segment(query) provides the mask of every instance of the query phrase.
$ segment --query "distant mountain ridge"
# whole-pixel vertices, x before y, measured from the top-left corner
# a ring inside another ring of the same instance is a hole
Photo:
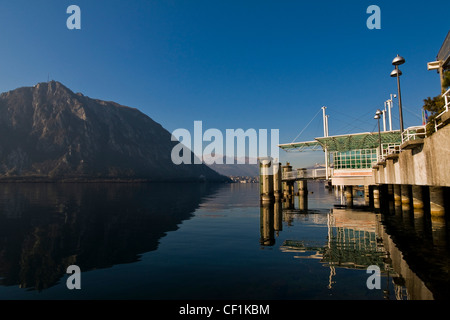
[[[228,179],[205,165],[175,165],[171,159],[171,150],[179,142],[171,141],[172,135],[159,124],[138,110],[115,103],[89,98],[79,93],[75,94],[59,82],[51,81],[47,83],[40,83],[32,87],[24,87],[0,94],[0,179],[39,179],[62,180],[72,179],[79,180],[106,179],[110,180],[119,179],[132,180],[141,179],[151,181],[227,181]]]
[[[234,157],[235,158],[223,156],[222,163],[216,163],[208,164],[208,166],[217,172],[225,176],[230,177],[238,177],[236,176],[245,177],[259,177],[259,167],[257,163],[257,159],[252,159],[248,157],[241,158],[240,160],[244,161],[246,163],[241,164],[237,162],[238,158]],[[204,161],[209,158],[208,156],[204,156]],[[255,164],[250,163],[255,161]]]

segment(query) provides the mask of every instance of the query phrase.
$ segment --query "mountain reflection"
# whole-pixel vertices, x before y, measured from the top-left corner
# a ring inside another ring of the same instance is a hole
[[[55,285],[66,272],[67,265],[76,264],[84,271],[110,267],[117,264],[139,261],[140,254],[157,249],[159,241],[168,231],[176,230],[182,221],[189,218],[205,197],[214,194],[221,185],[197,184],[193,183],[165,184],[23,184],[0,184],[0,285],[20,285],[20,287],[41,290]]]

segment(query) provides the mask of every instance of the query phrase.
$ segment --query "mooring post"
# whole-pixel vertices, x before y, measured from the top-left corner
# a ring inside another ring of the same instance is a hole
[[[277,161],[276,160],[273,164],[273,189],[275,201],[281,201],[282,197],[282,178],[281,165],[282,164]]]
[[[282,186],[283,192],[283,196],[284,198],[288,198],[289,194],[289,186],[288,181],[283,181]],[[283,177],[287,177],[286,176],[287,173],[292,171],[292,166],[288,163],[284,166],[282,166],[282,171]]]
[[[309,210],[308,209],[308,197],[307,180],[305,179],[303,179],[298,181],[298,185],[299,205],[299,209],[303,211]],[[305,171],[307,170],[305,169],[304,169]]]
[[[301,169],[297,169],[297,176],[300,178],[304,178],[297,181],[298,189],[298,194],[300,195],[307,194],[307,186],[306,173],[306,169],[304,168],[299,168]]]
[[[267,158],[262,158],[260,159],[261,167],[261,175],[260,177],[262,184],[261,202],[271,202],[274,200],[273,187],[272,161],[273,160],[269,157],[265,157]]]

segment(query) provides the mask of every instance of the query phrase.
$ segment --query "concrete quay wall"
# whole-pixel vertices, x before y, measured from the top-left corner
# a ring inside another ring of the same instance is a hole
[[[396,155],[388,156],[384,163],[376,165],[373,170],[373,175],[375,184],[389,184],[412,185],[443,187],[450,187],[450,125],[448,125],[423,140],[423,143],[413,144],[409,145],[406,150],[402,148],[402,151]]]

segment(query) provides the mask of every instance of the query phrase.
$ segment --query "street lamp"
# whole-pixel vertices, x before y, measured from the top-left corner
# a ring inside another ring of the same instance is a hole
[[[390,94],[390,99],[385,102],[386,103],[388,108],[389,126],[389,131],[392,131],[392,122],[391,109],[393,106],[393,98],[395,98],[398,96],[394,94]]]
[[[382,113],[382,111],[378,109],[375,114],[374,119],[378,120],[378,130],[379,142],[379,146],[380,154],[379,152],[380,158],[382,155],[382,150],[381,139],[380,122],[380,116]]]
[[[404,129],[403,125],[402,104],[401,96],[400,83],[400,77],[403,73],[399,70],[398,66],[401,65],[405,63],[405,59],[398,55],[393,59],[392,63],[395,67],[395,69],[391,72],[390,76],[392,77],[396,77],[397,79],[398,95],[399,107],[400,125],[400,129],[403,134]]]

